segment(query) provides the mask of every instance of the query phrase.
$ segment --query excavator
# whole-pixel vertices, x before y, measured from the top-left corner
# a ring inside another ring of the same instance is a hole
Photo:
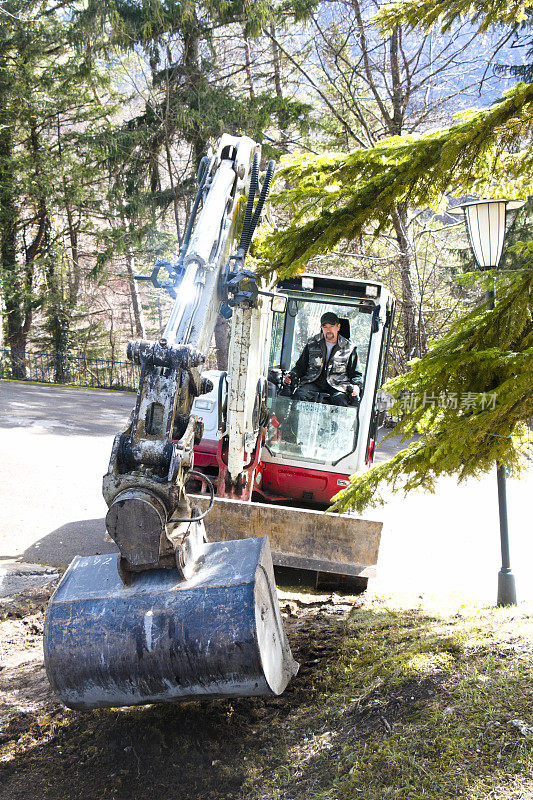
[[[310,470],[333,476],[320,500],[347,481],[349,468],[369,453],[368,437],[375,422],[376,393],[382,376],[392,314],[392,299],[380,285],[321,281],[321,277],[304,276],[278,285],[261,281],[243,266],[269,190],[276,164],[271,160],[260,183],[260,146],[249,138],[224,135],[217,148],[202,159],[197,174],[198,189],[176,262],[157,262],[150,279],[155,287],[167,289],[175,300],[161,339],[129,341],[127,355],[141,369],[136,402],[126,429],[115,437],[103,486],[107,532],[117,545],[118,553],[74,558],[49,603],[44,628],[44,658],[49,682],[64,704],[75,709],[173,703],[189,698],[280,695],[298,669],[285,634],[278,604],[269,539],[274,532],[275,562],[361,576],[376,561],[381,524],[306,508],[275,505],[281,494],[269,488],[284,482],[283,465],[315,487]],[[359,409],[332,409],[325,414],[302,403],[295,418],[291,399],[283,396],[283,374],[307,330],[297,309],[309,306],[309,325],[315,325],[319,305],[334,301],[344,310],[356,329],[367,330],[363,400]],[[203,371],[219,312],[231,320],[231,351],[227,375]],[[193,482],[205,488],[205,494],[191,494],[187,489]],[[206,413],[206,404],[216,415],[216,432]],[[236,252],[232,252],[240,221],[242,230]],[[216,476],[210,474],[213,444]],[[163,266],[169,275],[165,282],[158,277]],[[331,412],[351,412],[344,420]],[[336,440],[336,449],[324,444]]]

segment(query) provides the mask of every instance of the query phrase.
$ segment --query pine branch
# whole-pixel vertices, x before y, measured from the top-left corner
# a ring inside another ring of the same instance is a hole
[[[454,474],[460,480],[489,472],[497,461],[516,475],[523,469],[526,454],[533,455],[533,440],[526,423],[533,415],[533,262],[523,270],[498,280],[499,298],[493,311],[484,306],[475,309],[454,325],[451,333],[432,346],[427,356],[413,362],[409,373],[389,381],[385,388],[397,398],[392,414],[403,414],[394,432],[405,440],[421,432],[421,438],[387,462],[351,479],[350,485],[333,499],[332,510],[343,511],[353,508],[360,512],[368,506],[383,503],[382,486],[387,483],[393,491],[421,488],[433,491],[437,477]]]
[[[398,24],[407,23],[411,28],[420,27],[426,29],[438,24],[443,31],[448,31],[455,21],[466,16],[482,32],[495,25],[509,25],[515,27],[527,19],[531,9],[531,3],[527,0],[459,0],[401,0],[387,4],[373,19],[388,31]]]
[[[264,272],[277,272],[283,276],[294,274],[313,256],[331,250],[342,240],[354,239],[371,223],[379,229],[387,225],[397,202],[408,202],[419,207],[440,207],[444,192],[468,193],[494,181],[494,165],[509,182],[517,176],[533,192],[532,171],[524,172],[524,162],[533,159],[532,146],[518,153],[508,153],[498,161],[497,154],[503,146],[520,144],[533,134],[533,84],[519,84],[490,109],[461,115],[463,121],[450,128],[420,137],[408,136],[387,139],[371,150],[358,149],[348,154],[335,154],[328,156],[293,156],[283,160],[277,179],[297,186],[271,198],[279,208],[289,207],[293,215],[289,225],[266,238],[261,255],[265,263]]]

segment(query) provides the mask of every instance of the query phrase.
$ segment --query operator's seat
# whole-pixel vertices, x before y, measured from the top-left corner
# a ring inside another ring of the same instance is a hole
[[[340,327],[339,334],[345,338],[350,340],[350,323],[349,319],[345,318],[340,318]]]

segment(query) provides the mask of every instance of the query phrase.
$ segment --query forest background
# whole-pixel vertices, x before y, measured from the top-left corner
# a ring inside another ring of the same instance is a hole
[[[0,5],[0,160],[1,332],[0,351],[12,377],[26,378],[29,353],[52,353],[56,381],[67,380],[66,356],[123,360],[127,338],[160,335],[171,301],[166,293],[135,281],[134,274],[149,275],[157,258],[175,259],[195,190],[195,175],[200,158],[222,133],[247,134],[263,144],[263,159],[290,156],[297,165],[356,154],[362,169],[374,169],[382,142],[402,143],[452,125],[462,111],[487,108],[528,75],[529,26],[523,18],[481,29],[474,21],[457,15],[447,27],[414,28],[407,17],[380,29],[375,16],[386,4],[369,0],[270,2],[123,0],[84,0],[78,3],[5,0]],[[353,237],[340,238],[333,247],[309,253],[306,270],[384,281],[399,301],[389,369],[392,376],[404,372],[409,359],[425,354],[430,340],[444,336],[456,319],[481,298],[483,289],[459,280],[470,259],[464,230],[445,209],[414,203],[403,197],[389,207],[386,220],[369,219]],[[266,214],[265,232],[290,226],[297,203],[305,209],[305,196],[298,197],[298,169],[282,175],[277,204]],[[227,350],[227,329],[220,319],[210,365],[223,366]],[[514,236],[521,239],[530,214],[529,204],[514,221]],[[474,180],[471,195],[466,189],[447,198],[452,205],[477,194]],[[290,272],[289,248],[278,253],[279,266]]]

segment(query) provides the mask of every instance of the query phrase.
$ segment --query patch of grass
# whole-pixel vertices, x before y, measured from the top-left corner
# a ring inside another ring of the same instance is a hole
[[[352,611],[341,653],[329,666],[328,704],[338,703],[339,720],[337,773],[331,784],[310,795],[317,800],[380,800],[387,797],[402,800],[497,797],[512,797],[517,780],[523,797],[533,795],[533,626],[530,614],[515,610],[467,608],[440,614],[417,608],[387,606],[377,603]]]

